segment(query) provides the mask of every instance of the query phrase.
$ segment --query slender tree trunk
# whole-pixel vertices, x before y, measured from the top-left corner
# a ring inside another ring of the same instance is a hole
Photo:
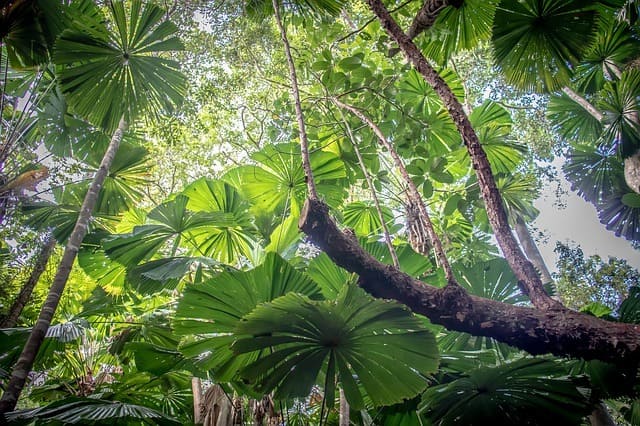
[[[340,389],[339,392],[340,397],[339,404],[340,404],[339,409],[339,426],[350,426],[350,415],[349,411],[350,409],[343,389]]]
[[[46,267],[50,257],[53,252],[56,245],[56,239],[51,235],[49,235],[37,256],[33,268],[29,277],[22,287],[11,307],[7,315],[0,324],[0,328],[10,328],[15,327],[24,308],[30,299],[33,291]]]
[[[584,109],[598,121],[601,123],[604,117],[602,113],[595,108],[590,102],[583,97],[576,93],[575,91],[568,87],[563,87],[562,92],[566,94],[569,98],[575,102]]]
[[[309,148],[304,116],[302,110],[299,92],[297,76],[293,59],[290,49],[290,45],[287,37],[286,30],[283,24],[280,13],[278,0],[272,0],[275,16],[282,40],[288,64],[290,75],[292,95],[294,99],[295,111],[299,129],[299,134],[301,147],[302,161],[303,168],[310,198],[314,199],[318,198],[317,192],[310,163]]]
[[[333,101],[335,105],[350,112],[367,124],[377,137],[379,141],[389,152],[408,187],[408,194],[412,201],[418,208],[422,216],[431,244],[434,249],[438,265],[443,268],[448,284],[455,285],[459,285],[456,281],[445,253],[440,239],[436,233],[425,205],[417,188],[407,171],[402,160],[396,150],[376,124],[367,116],[355,107],[346,104],[334,98]]]
[[[358,146],[352,131],[341,110],[340,112],[353,147],[359,164],[371,193],[378,216],[380,220],[383,231],[385,242],[390,252],[393,264],[396,268],[400,267],[396,251],[392,243],[390,233],[384,217],[374,185]]]
[[[603,402],[598,402],[595,406],[591,414],[588,416],[591,426],[616,426],[616,424],[612,418],[606,406]]]
[[[195,425],[202,424],[202,399],[203,395],[201,381],[198,377],[192,377],[191,382],[193,398],[194,422]]]
[[[491,168],[485,152],[462,106],[446,83],[429,63],[424,56],[398,25],[385,7],[381,0],[367,0],[368,5],[378,18],[382,26],[397,43],[408,59],[438,95],[447,109],[460,134],[470,156],[473,167],[476,173],[489,220],[504,255],[519,281],[522,290],[536,307],[544,310],[561,308],[561,304],[552,298],[546,293],[535,268],[523,253],[511,230],[501,196],[497,188]]]
[[[517,218],[515,226],[515,230],[521,245],[526,256],[534,265],[539,272],[543,284],[551,283],[553,280],[544,260],[525,222],[521,218]]]
[[[127,125],[123,117],[112,137],[111,140],[82,204],[78,219],[66,245],[65,250],[47,297],[44,303],[37,321],[33,328],[20,356],[13,369],[9,383],[0,401],[0,413],[5,413],[14,410],[19,397],[54,315],[62,295],[80,246],[87,232],[89,222],[99,194],[112,162],[118,150]]]

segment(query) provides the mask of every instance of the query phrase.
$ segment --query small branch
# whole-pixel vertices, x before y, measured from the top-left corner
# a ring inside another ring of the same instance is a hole
[[[278,0],[272,0],[276,20],[282,40],[289,68],[291,84],[291,89],[294,100],[296,116],[298,123],[301,148],[302,162],[310,199],[318,199],[318,196],[310,163],[309,149],[304,117],[301,104],[294,61],[291,53],[290,46],[280,14]]]
[[[436,233],[425,205],[415,184],[409,175],[403,162],[393,146],[379,128],[372,120],[359,110],[349,105],[343,103],[334,97],[333,99],[334,104],[339,107],[345,109],[353,114],[366,123],[375,134],[382,145],[386,148],[393,159],[396,166],[399,170],[408,187],[409,191],[408,195],[412,203],[417,206],[425,222],[426,227],[430,242],[434,249],[438,265],[443,268],[448,283],[452,285],[457,285],[456,281],[440,240]]]
[[[353,134],[352,130],[342,112],[342,110],[339,110],[343,121],[355,152],[360,166],[369,187],[374,203],[379,219],[380,219],[386,244],[390,252],[392,258],[393,264],[396,268],[400,267],[397,254],[391,240],[390,233],[383,214],[371,177],[367,169],[357,143]]]

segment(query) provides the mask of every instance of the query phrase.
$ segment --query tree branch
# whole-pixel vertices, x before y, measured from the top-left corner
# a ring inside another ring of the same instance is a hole
[[[501,196],[497,188],[488,159],[472,126],[462,106],[446,83],[428,62],[422,53],[401,29],[380,0],[366,0],[371,9],[378,17],[382,26],[397,43],[408,59],[439,96],[449,113],[463,139],[471,158],[472,165],[475,170],[489,220],[499,244],[505,257],[516,276],[523,291],[537,308],[546,310],[551,309],[560,309],[562,305],[547,295],[535,268],[522,252],[519,245],[511,231]]]
[[[355,235],[340,231],[328,212],[328,206],[319,200],[308,199],[300,215],[299,228],[337,264],[348,271],[358,274],[360,286],[375,297],[396,300],[408,306],[413,312],[424,315],[434,323],[442,325],[451,330],[466,332],[476,336],[486,336],[522,349],[533,355],[551,353],[557,355],[599,360],[632,366],[637,365],[640,360],[640,325],[610,322],[563,308],[546,311],[517,306],[469,295],[461,287],[448,285],[443,288],[430,286],[403,273],[391,266],[380,263],[360,246]]]

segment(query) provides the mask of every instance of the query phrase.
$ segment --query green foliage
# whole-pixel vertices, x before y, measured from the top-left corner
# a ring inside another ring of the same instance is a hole
[[[583,395],[572,380],[568,378],[562,365],[553,361],[542,359],[524,359],[492,368],[482,368],[470,371],[462,378],[440,385],[429,388],[423,396],[420,410],[433,424],[444,425],[462,424],[473,425],[493,424],[504,425],[520,424],[525,425],[534,425],[558,422],[568,425],[580,425],[583,416],[590,412],[590,405],[587,396]]]
[[[175,110],[184,95],[185,79],[178,71],[178,63],[157,54],[182,49],[182,44],[175,35],[178,27],[164,19],[164,12],[152,3],[147,3],[143,6],[141,1],[134,0],[129,11],[125,11],[124,3],[114,1],[107,4],[114,27],[112,31],[103,23],[93,26],[78,24],[78,29],[70,29],[63,32],[57,41],[54,62],[59,65],[58,76],[61,89],[69,103],[76,112],[109,133],[116,129],[121,118],[130,123],[144,113],[168,113]]]
[[[558,255],[556,282],[558,292],[566,306],[576,309],[581,309],[594,301],[621,315],[618,309],[631,290],[637,288],[640,284],[640,273],[634,268],[627,264],[625,260],[611,257],[606,262],[596,255],[585,258],[583,251],[579,247],[573,248],[557,242],[555,251]],[[627,314],[629,320],[633,318],[632,314]],[[632,302],[628,301],[626,306],[630,306]]]
[[[322,370],[324,389],[328,396],[327,403],[331,406],[336,383],[340,383],[351,406],[357,409],[363,407],[364,402],[358,381],[375,405],[398,403],[417,394],[426,386],[426,377],[437,367],[437,349],[433,335],[422,326],[421,322],[400,305],[373,299],[355,286],[345,286],[335,300],[315,301],[298,294],[286,295],[253,310],[237,328],[240,338],[231,346],[238,354],[270,350],[269,354],[243,368],[240,374],[245,378],[256,382],[257,389],[264,393],[274,390],[276,398],[288,398],[307,395],[314,384],[318,383],[318,376]],[[390,345],[394,348],[392,353],[387,350]]]

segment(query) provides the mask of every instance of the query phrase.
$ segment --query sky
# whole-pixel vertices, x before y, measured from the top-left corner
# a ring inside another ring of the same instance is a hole
[[[556,170],[562,185],[567,192],[562,198],[563,203],[567,205],[560,207],[556,206],[555,183],[544,187],[540,198],[536,201],[535,205],[540,211],[538,218],[533,222],[533,226],[543,233],[547,240],[539,243],[539,248],[549,269],[554,272],[557,255],[553,252],[557,240],[565,243],[580,244],[586,257],[598,253],[605,261],[610,256],[626,259],[635,268],[640,269],[640,251],[634,249],[628,241],[623,238],[617,237],[600,223],[594,206],[579,197],[569,189],[569,184],[564,178],[562,171]]]

